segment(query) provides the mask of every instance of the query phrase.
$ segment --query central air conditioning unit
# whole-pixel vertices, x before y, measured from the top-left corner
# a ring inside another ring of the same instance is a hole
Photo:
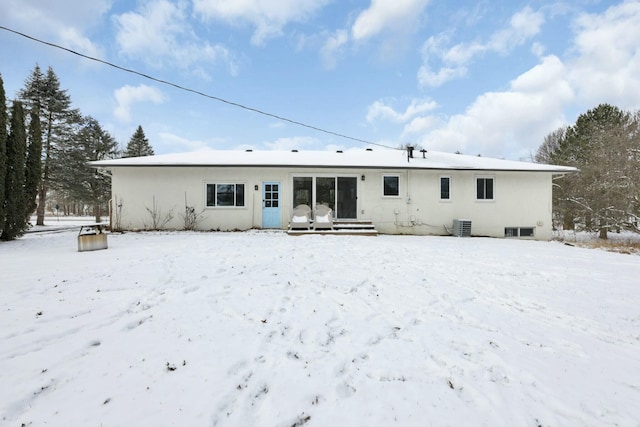
[[[460,237],[471,237],[471,220],[463,219],[453,219],[453,236]]]

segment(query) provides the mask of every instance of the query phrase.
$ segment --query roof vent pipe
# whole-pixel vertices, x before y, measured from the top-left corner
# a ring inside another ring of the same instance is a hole
[[[427,150],[425,149],[421,149],[420,152],[422,153],[423,157],[423,158],[427,158],[426,157]]]
[[[407,160],[409,163],[409,159],[413,158],[413,153],[414,147],[410,145],[408,145],[406,146],[407,152]]]

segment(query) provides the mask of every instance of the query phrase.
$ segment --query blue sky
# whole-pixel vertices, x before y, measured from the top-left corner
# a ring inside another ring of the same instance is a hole
[[[640,110],[640,1],[568,1],[304,0],[57,0],[0,0],[0,25],[186,87],[330,131],[393,147],[412,142],[430,150],[527,160],[548,133],[565,124],[572,124],[579,114],[604,102],[632,111]],[[365,144],[274,119],[144,79],[29,40],[0,29],[0,68],[8,98],[14,97],[37,62],[44,69],[51,65],[81,113],[95,117],[123,146],[140,124],[158,154],[209,149],[347,149]]]

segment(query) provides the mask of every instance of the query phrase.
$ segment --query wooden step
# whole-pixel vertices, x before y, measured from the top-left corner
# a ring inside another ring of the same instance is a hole
[[[376,236],[378,233],[373,224],[370,220],[334,220],[333,225],[333,229],[323,229],[317,230],[313,229],[313,224],[310,230],[300,229],[288,230],[288,235],[306,235],[310,234],[329,235],[348,235],[371,236]]]
[[[364,230],[369,229],[375,229],[375,227],[371,224],[335,224],[334,222],[334,229],[347,229],[356,230],[360,229]]]
[[[337,235],[364,236],[377,236],[378,234],[377,230],[373,229],[356,230],[346,229],[327,229],[313,230],[296,229],[294,230],[288,230],[287,234],[292,236],[309,235]]]

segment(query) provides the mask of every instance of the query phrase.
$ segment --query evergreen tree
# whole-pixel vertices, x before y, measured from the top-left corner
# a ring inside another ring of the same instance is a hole
[[[66,90],[60,89],[60,82],[52,68],[48,68],[45,76],[37,64],[31,74],[25,82],[25,87],[19,91],[18,95],[25,103],[29,109],[38,111],[41,120],[43,153],[42,176],[38,190],[37,225],[43,225],[48,191],[59,187],[59,180],[62,174],[55,174],[59,167],[59,162],[65,158],[57,154],[62,143],[66,140],[70,140],[73,133],[74,127],[78,123],[80,116],[78,111],[71,108],[71,100]]]
[[[42,162],[41,158],[42,152],[42,137],[39,114],[37,110],[33,109],[30,115],[26,164],[25,171],[25,188],[26,206],[25,217],[27,222],[37,207],[36,199],[42,176]]]
[[[140,124],[137,129],[131,138],[128,144],[125,152],[123,157],[134,157],[149,156],[154,155],[154,151],[145,135],[143,130]]]
[[[91,117],[83,118],[82,124],[72,144],[68,144],[64,150],[67,168],[62,181],[62,189],[72,198],[92,205],[96,221],[100,221],[101,214],[107,211],[106,206],[111,195],[111,177],[105,173],[89,166],[87,162],[113,158],[117,157],[118,147],[117,141],[102,128],[98,121]]]
[[[0,76],[0,235],[4,227],[6,210],[5,209],[6,204],[5,195],[5,181],[7,161],[6,156],[7,130],[7,117],[6,100],[2,77]]]
[[[5,223],[0,238],[5,241],[12,240],[21,235],[26,228],[25,211],[24,179],[25,175],[24,171],[26,154],[26,135],[24,121],[24,111],[22,105],[19,101],[14,101],[11,112],[10,127],[6,145],[6,160],[7,170],[5,178]]]
[[[565,129],[560,129],[549,135],[539,149],[536,159],[552,163],[577,167],[579,172],[555,181],[554,190],[554,213],[562,219],[565,229],[572,229],[577,226],[588,231],[599,232],[600,237],[606,239],[608,230],[622,228],[634,231],[640,231],[640,219],[639,204],[634,200],[640,200],[637,169],[640,169],[640,148],[639,143],[640,123],[638,117],[607,104],[602,104],[597,107],[579,116],[575,124]]]

